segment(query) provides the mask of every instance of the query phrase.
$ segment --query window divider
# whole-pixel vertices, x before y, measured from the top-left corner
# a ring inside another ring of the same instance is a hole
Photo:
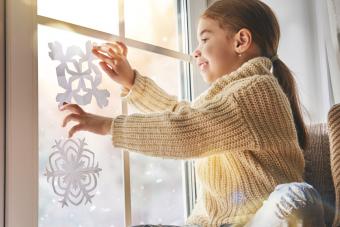
[[[37,21],[39,25],[43,25],[55,28],[73,32],[77,34],[104,40],[111,42],[122,39],[119,35],[116,35],[96,30],[67,22],[43,16],[37,15]],[[124,37],[124,42],[129,46],[138,49],[174,58],[188,62],[192,61],[190,55],[162,47],[147,43]]]
[[[132,222],[132,212],[131,194],[130,161],[130,155],[128,150],[126,150],[122,149],[123,156],[122,156],[123,178],[123,185],[124,191],[123,189],[124,197],[124,226],[126,227],[130,227]],[[119,25],[119,39],[125,41],[125,7],[124,0],[119,0],[118,3],[119,11],[118,9]],[[126,100],[122,100],[121,102],[122,108],[122,114],[128,115],[128,105]]]
[[[195,0],[195,2],[188,0],[182,0],[182,9],[185,15],[183,15],[182,20],[182,34],[184,34],[182,48],[183,46],[183,52],[189,56],[190,56],[190,61],[182,62],[182,86],[183,98],[192,101],[199,95],[201,91],[205,90],[207,87],[203,82],[203,80],[197,76],[199,73],[197,69],[194,65],[195,63],[193,57],[190,55],[194,50],[197,45],[196,34],[196,30],[200,15],[207,6],[207,0]],[[185,198],[186,202],[185,207],[185,214],[187,218],[190,215],[194,208],[196,202],[197,196],[197,184],[195,170],[195,163],[194,159],[189,161],[183,161],[183,177]]]

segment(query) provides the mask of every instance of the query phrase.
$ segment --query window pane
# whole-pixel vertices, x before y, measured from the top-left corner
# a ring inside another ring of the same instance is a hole
[[[175,160],[168,160],[143,156],[138,154],[131,154],[131,168],[132,202],[132,222],[134,225],[151,224],[176,225],[184,225],[184,204],[185,200],[183,196],[182,173],[181,161]]]
[[[97,163],[102,170],[99,175],[92,203],[85,204],[84,202],[77,206],[70,204],[62,208],[60,203],[61,197],[55,194],[52,187],[52,179],[48,181],[45,175],[49,157],[54,150],[52,146],[56,144],[55,140],[61,140],[67,136],[68,131],[75,123],[71,123],[65,128],[61,127],[62,120],[68,113],[58,111],[56,99],[57,94],[65,91],[58,84],[56,68],[61,62],[50,59],[49,54],[50,50],[48,44],[57,41],[61,43],[65,54],[67,47],[75,45],[85,51],[85,44],[87,40],[99,43],[104,41],[97,40],[67,32],[43,26],[38,26],[38,55],[39,73],[38,77],[39,87],[39,197],[39,227],[73,227],[114,226],[119,227],[123,226],[124,211],[123,196],[121,151],[113,148],[110,136],[104,137],[85,132],[76,133],[74,138],[86,138],[87,148],[95,153],[95,164]],[[99,108],[95,99],[88,105],[83,106],[84,110],[89,112],[107,116],[111,116],[121,113],[120,87],[112,81],[103,72],[102,79],[102,83],[97,87],[100,89],[105,89],[109,90],[110,94],[108,106],[103,108]],[[77,59],[77,56],[72,59]]]
[[[131,180],[132,202],[132,224],[136,225],[145,224],[159,224],[180,225],[184,225],[184,204],[185,200],[183,196],[182,173],[182,161],[157,158],[131,153]],[[129,58],[131,65],[143,75],[151,78],[162,88],[172,95],[180,96],[180,61],[175,59],[131,48],[129,50]],[[129,105],[129,113],[136,113],[138,110]]]
[[[179,49],[178,19],[177,12],[177,0],[125,0],[125,25],[126,37],[163,47],[178,51]]]
[[[118,15],[118,0],[95,0],[97,1],[89,0],[86,1],[82,0],[37,0],[37,7],[38,15],[40,15],[64,21],[83,26],[102,31],[115,34],[119,34]]]

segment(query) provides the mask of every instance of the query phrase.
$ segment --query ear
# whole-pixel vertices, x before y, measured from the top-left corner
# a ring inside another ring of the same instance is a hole
[[[238,54],[242,54],[247,51],[250,47],[253,41],[252,40],[252,36],[251,31],[245,28],[241,28],[234,36],[234,49],[237,55]]]

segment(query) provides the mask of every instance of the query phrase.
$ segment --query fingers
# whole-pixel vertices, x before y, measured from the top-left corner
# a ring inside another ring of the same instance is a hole
[[[70,139],[73,135],[75,133],[82,130],[85,130],[85,126],[82,122],[84,117],[85,112],[86,113],[81,107],[76,104],[69,104],[65,102],[64,102],[62,107],[60,109],[61,111],[68,110],[72,112],[72,113],[66,116],[63,121],[62,126],[63,127],[64,127],[71,121],[79,122],[80,123],[74,126],[69,130],[68,136]]]
[[[84,126],[80,124],[74,126],[69,130],[68,137],[71,138],[76,132],[81,131],[84,129]]]
[[[127,46],[122,42],[118,41],[117,40],[117,44],[122,48],[123,54],[126,58],[128,51],[128,50]]]
[[[116,55],[121,56],[123,52],[123,51],[119,45],[110,43],[106,43],[98,46],[95,46],[91,49],[94,50],[100,51],[107,54],[109,53],[109,50],[112,50],[115,56]]]
[[[109,56],[110,54],[111,59],[119,61],[122,61],[123,60],[121,56],[117,54],[116,55],[116,51],[115,53],[110,47],[108,50]]]
[[[71,121],[75,121],[80,122],[80,116],[79,114],[75,114],[74,113],[67,115],[64,119],[62,125],[62,127],[64,127]]]
[[[99,58],[104,61],[106,60],[110,60],[111,58],[108,56],[102,53],[102,52],[107,53],[108,50],[102,50],[102,47],[95,47],[92,49],[92,53]]]
[[[101,45],[97,45],[93,47],[93,50],[99,50],[105,53],[108,53],[110,49],[113,50],[114,55],[122,56],[120,55],[122,55],[126,57],[128,52],[128,48],[127,47],[123,42],[117,41],[116,42],[110,43],[105,43]]]
[[[71,121],[81,122],[81,115],[72,113],[65,117],[62,124],[62,127],[64,127]],[[77,132],[85,129],[85,125],[81,123],[78,124],[74,126],[69,130],[68,137],[70,138]]]
[[[98,51],[100,49],[94,48],[92,51],[93,54],[103,61],[111,65],[115,64],[115,61],[119,62],[122,61],[122,58],[119,56],[113,51],[109,48],[106,53],[110,56],[100,53],[102,52]]]
[[[128,49],[126,45],[123,42],[117,41],[114,43],[107,43],[105,44],[111,47],[116,47],[118,46],[120,50],[119,53],[124,55],[126,58],[128,50]]]
[[[106,74],[107,73],[110,77],[111,75],[111,77],[116,75],[117,74],[116,70],[116,66],[114,64],[113,66],[109,65],[105,62],[100,62],[99,64]]]
[[[60,109],[61,111],[68,110],[74,113],[81,114],[85,113],[84,111],[79,105],[75,104],[68,104],[62,103],[64,104]]]
[[[122,55],[123,53],[123,51],[120,46],[116,44],[116,42],[114,43],[105,43],[104,46],[105,47],[109,49],[109,50],[111,49],[113,50],[115,54]]]

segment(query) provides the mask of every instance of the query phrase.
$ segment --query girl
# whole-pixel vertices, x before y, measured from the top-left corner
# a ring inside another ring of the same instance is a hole
[[[270,8],[259,0],[223,0],[213,3],[202,15],[198,24],[197,37],[200,43],[193,54],[204,80],[211,86],[192,103],[178,101],[160,88],[150,79],[132,68],[127,60],[127,47],[121,42],[105,44],[93,48],[93,52],[101,61],[100,66],[112,79],[124,87],[122,97],[141,110],[144,114],[120,115],[111,119],[87,113],[76,104],[66,104],[61,109],[73,112],[64,118],[63,127],[71,120],[79,123],[68,131],[70,137],[77,131],[84,130],[100,134],[110,134],[114,146],[152,156],[175,159],[196,159],[196,169],[200,187],[197,203],[186,224],[202,226],[218,226],[229,224],[255,226],[279,226],[283,223],[288,223],[300,208],[311,201],[306,199],[307,194],[313,198],[318,198],[311,186],[303,183],[285,184],[291,182],[303,182],[304,161],[302,151],[307,145],[307,133],[301,112],[294,79],[290,71],[277,55],[280,33],[278,21]],[[263,201],[269,197],[268,202],[262,206]]]

